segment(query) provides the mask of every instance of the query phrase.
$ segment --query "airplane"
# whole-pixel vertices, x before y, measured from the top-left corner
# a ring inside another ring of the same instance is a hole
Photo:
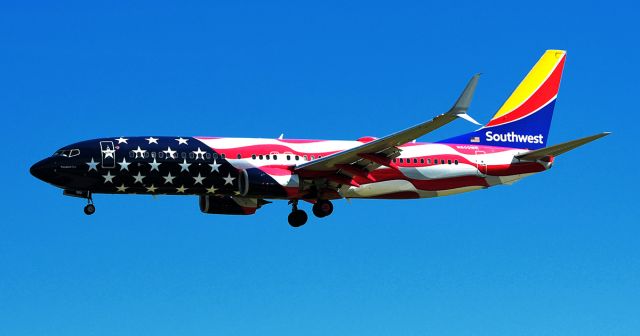
[[[249,138],[162,136],[109,137],[78,142],[64,147],[29,168],[32,175],[63,190],[64,195],[87,199],[84,211],[88,216],[95,212],[93,194],[192,195],[199,197],[200,210],[207,214],[250,215],[273,200],[288,200],[292,208],[287,220],[292,227],[300,227],[308,221],[308,215],[298,206],[301,200],[311,203],[313,215],[320,218],[328,216],[333,212],[333,199],[408,199],[438,197],[511,184],[523,178],[550,169],[557,156],[611,133],[605,132],[547,147],[547,140],[566,56],[564,50],[547,50],[488,123],[482,126],[467,114],[479,77],[474,74],[450,110],[430,120],[381,138],[363,137],[355,141],[275,139]],[[481,126],[476,131],[429,143],[422,143],[415,140],[459,118]]]

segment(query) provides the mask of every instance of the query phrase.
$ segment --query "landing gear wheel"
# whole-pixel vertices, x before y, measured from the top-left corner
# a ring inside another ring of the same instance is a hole
[[[293,227],[299,227],[303,225],[307,222],[308,218],[308,217],[305,211],[295,209],[297,210],[294,210],[289,214],[288,219],[289,224]]]
[[[95,206],[92,204],[87,204],[84,208],[84,213],[87,215],[91,215],[95,213]]]
[[[312,210],[314,215],[319,218],[325,217],[330,215],[333,211],[333,205],[330,201],[326,200],[319,200],[313,205]]]

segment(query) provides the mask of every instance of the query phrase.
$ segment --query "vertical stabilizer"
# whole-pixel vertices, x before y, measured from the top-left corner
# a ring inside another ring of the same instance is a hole
[[[441,141],[443,143],[477,144],[519,148],[538,149],[546,146],[549,131],[567,52],[560,50],[547,50],[493,117],[486,125],[476,131]]]

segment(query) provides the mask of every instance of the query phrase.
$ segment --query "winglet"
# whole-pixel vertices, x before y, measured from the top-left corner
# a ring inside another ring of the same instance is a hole
[[[545,157],[553,156],[554,157],[574,149],[578,147],[603,137],[612,134],[609,132],[604,132],[579,139],[544,148],[532,151],[516,156],[516,158],[523,160],[537,160],[541,159]]]
[[[452,107],[447,113],[456,116],[473,123],[477,125],[481,125],[466,113],[471,103],[478,81],[480,77],[480,74],[475,74],[469,81],[464,90],[459,97],[456,102]]]

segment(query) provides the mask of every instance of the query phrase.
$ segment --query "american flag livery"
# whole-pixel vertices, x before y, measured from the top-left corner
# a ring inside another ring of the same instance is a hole
[[[548,51],[489,123],[476,132],[436,143],[420,143],[411,141],[459,118],[476,122],[466,114],[478,80],[477,75],[472,78],[458,100],[449,111],[421,124],[382,138],[364,137],[354,141],[169,136],[117,137],[88,140],[63,147],[31,168],[31,173],[38,178],[64,190],[65,195],[87,198],[86,214],[94,214],[93,194],[197,195],[203,213],[248,215],[274,200],[287,200],[293,205],[288,221],[293,227],[303,225],[307,220],[307,214],[297,206],[300,200],[312,203],[313,214],[320,218],[333,212],[332,200],[343,198],[402,199],[445,196],[514,182],[524,177],[549,169],[556,156],[607,134],[603,133],[545,148],[548,129],[536,139],[534,134],[518,134],[538,112],[550,123],[565,55],[563,51]],[[486,129],[499,136],[489,139]],[[500,146],[487,145],[495,138]]]

